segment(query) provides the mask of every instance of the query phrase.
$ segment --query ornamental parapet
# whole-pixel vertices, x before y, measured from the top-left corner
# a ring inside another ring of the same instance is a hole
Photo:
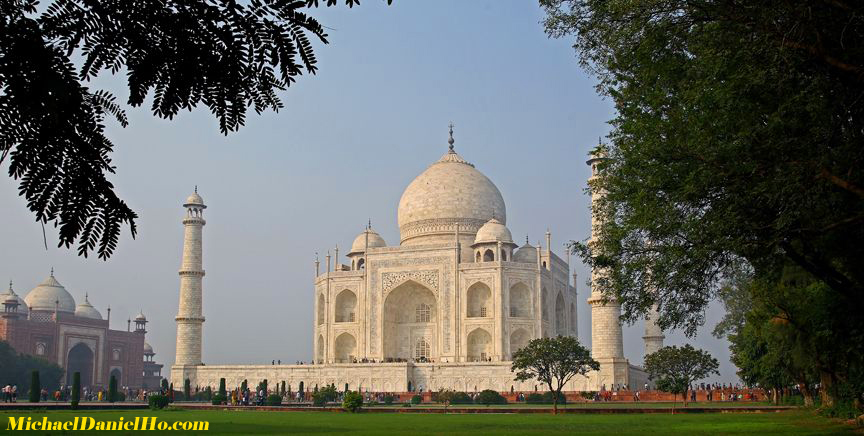
[[[185,321],[200,322],[204,322],[205,320],[204,316],[200,317],[187,317],[177,316],[176,318],[175,316],[175,321]]]
[[[205,225],[206,221],[202,218],[198,217],[185,217],[182,222],[185,225],[194,224]]]
[[[205,271],[203,270],[182,270],[182,269],[177,272],[181,276],[197,276],[201,277],[205,276]]]

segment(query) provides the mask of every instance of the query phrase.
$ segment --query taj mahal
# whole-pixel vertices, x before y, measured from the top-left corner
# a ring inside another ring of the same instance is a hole
[[[551,234],[547,231],[543,242],[517,244],[508,228],[505,202],[496,184],[455,151],[451,125],[448,151],[409,184],[399,200],[397,215],[400,236],[398,244],[389,244],[369,226],[356,237],[342,264],[338,251],[315,263],[313,363],[300,365],[206,365],[202,364],[203,286],[204,273],[202,246],[205,204],[197,191],[186,199],[184,247],[180,272],[180,297],[177,317],[176,360],[171,369],[171,382],[180,387],[187,378],[193,386],[218,386],[221,377],[230,386],[261,381],[284,382],[293,387],[336,384],[365,392],[399,392],[448,388],[465,392],[486,389],[501,391],[534,391],[537,381],[515,382],[510,370],[512,354],[536,337],[578,336],[576,277],[566,260],[552,252]],[[618,385],[640,386],[647,381],[647,373],[624,357],[620,306],[595,292],[586,300],[591,309],[591,355],[601,364],[600,370],[572,379],[564,389],[568,391],[594,391]],[[662,348],[664,334],[652,321],[645,320],[645,353]],[[596,151],[587,162],[592,168],[592,178],[600,175],[597,163],[605,157]],[[603,193],[592,192],[593,202]],[[603,272],[593,271],[592,281]]]

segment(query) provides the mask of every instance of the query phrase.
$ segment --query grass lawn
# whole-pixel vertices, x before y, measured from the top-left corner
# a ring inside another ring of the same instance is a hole
[[[358,414],[319,412],[206,411],[180,410],[154,411],[102,411],[84,412],[62,411],[52,412],[36,411],[24,412],[6,411],[0,412],[1,428],[5,435],[13,432],[6,430],[10,417],[31,416],[35,422],[45,416],[54,421],[72,420],[76,416],[90,416],[97,420],[133,420],[137,417],[155,417],[170,423],[177,421],[209,421],[209,431],[198,433],[211,435],[280,434],[349,434],[353,435],[382,434],[390,435],[411,434],[483,435],[490,434],[665,434],[745,434],[749,435],[782,434],[808,435],[813,434],[855,434],[852,428],[839,422],[815,416],[810,411],[798,410],[775,413],[714,413],[683,415],[649,414],[585,414],[573,415],[518,414]],[[30,431],[26,434],[64,434],[60,432]],[[79,431],[66,434],[91,434]],[[91,432],[96,435],[106,432]],[[171,431],[182,434],[187,432]]]

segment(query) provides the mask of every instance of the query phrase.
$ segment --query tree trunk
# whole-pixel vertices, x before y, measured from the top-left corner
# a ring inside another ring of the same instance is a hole
[[[558,392],[559,391],[553,391],[553,415],[557,415]]]
[[[683,407],[685,407],[686,409],[687,406],[688,390],[685,389],[684,393],[683,394]]]
[[[812,391],[810,389],[808,384],[805,382],[800,384],[800,389],[802,393],[805,408],[806,407],[813,407],[814,403]]]
[[[822,407],[834,407],[833,384],[833,378],[831,374],[826,371],[820,371],[820,380],[821,384],[820,395],[822,402]]]
[[[775,386],[772,390],[772,402],[775,406],[779,405],[779,389]]]

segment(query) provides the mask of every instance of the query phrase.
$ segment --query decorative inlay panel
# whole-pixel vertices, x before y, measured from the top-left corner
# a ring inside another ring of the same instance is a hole
[[[386,293],[406,281],[411,280],[427,285],[433,290],[438,291],[439,289],[439,274],[438,270],[425,270],[421,271],[393,272],[382,273],[382,291]]]

